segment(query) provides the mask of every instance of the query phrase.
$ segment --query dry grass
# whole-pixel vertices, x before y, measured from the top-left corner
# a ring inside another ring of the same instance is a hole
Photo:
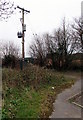
[[[53,102],[54,102],[57,95],[59,93],[66,88],[70,87],[73,83],[74,85],[74,80],[71,78],[64,77],[63,73],[55,72],[54,70],[50,70],[38,67],[38,66],[29,65],[22,71],[18,70],[20,71],[9,69],[3,69],[3,97],[4,101],[3,112],[3,118],[40,118],[47,118],[51,114],[53,106]],[[54,88],[54,89],[52,88],[53,86]]]

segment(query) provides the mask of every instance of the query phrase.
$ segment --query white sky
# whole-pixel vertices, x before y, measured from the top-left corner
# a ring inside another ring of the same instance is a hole
[[[29,51],[29,46],[31,42],[32,34],[34,33],[38,34],[42,34],[46,32],[53,32],[53,30],[57,28],[57,27],[61,25],[61,20],[62,22],[63,17],[67,17],[66,18],[67,21],[71,21],[74,19],[72,18],[80,17],[81,15],[81,1],[83,0],[14,0],[15,4],[15,5],[19,5],[20,7],[24,7],[25,9],[30,10],[30,12],[29,14],[25,14],[25,22],[27,29],[26,33],[25,34],[25,50],[26,56],[28,55],[27,51]],[[8,19],[7,22],[3,21],[0,21],[0,40],[1,42],[12,41],[17,44],[21,47],[21,39],[18,39],[17,36],[17,32],[20,31],[21,31],[21,24],[20,19],[22,15],[19,13],[19,9],[17,9],[16,12],[16,14],[11,16],[12,17]]]

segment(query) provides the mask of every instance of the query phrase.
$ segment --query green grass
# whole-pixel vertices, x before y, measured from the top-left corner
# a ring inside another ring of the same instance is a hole
[[[30,118],[28,117],[32,118],[30,117],[34,118],[38,116],[39,109],[41,100],[41,97],[40,97],[38,92],[35,92],[35,90],[31,90],[29,91],[25,89],[21,91],[15,88],[14,90],[13,88],[10,94],[8,92],[8,95],[5,100],[4,105],[4,109],[2,109],[6,111],[4,112],[8,114],[3,114],[3,117],[14,118],[14,117],[17,118]]]
[[[74,85],[74,80],[66,77],[66,79],[63,74],[58,73],[52,70],[49,70],[37,67],[37,66],[28,65],[28,67],[24,70],[22,71],[18,70],[7,69],[3,69],[3,105],[2,114],[2,118],[44,118],[49,117],[50,113],[51,115],[53,105],[52,103],[54,102],[57,95],[59,93],[66,88],[70,87],[73,83]],[[54,89],[51,88],[54,87]]]

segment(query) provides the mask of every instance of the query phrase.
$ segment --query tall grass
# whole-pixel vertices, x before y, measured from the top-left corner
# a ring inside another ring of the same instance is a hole
[[[42,68],[38,67],[39,66],[34,66],[30,64],[25,69],[21,71],[22,70],[16,70],[8,69],[4,68],[2,72],[3,74],[3,103],[2,118],[35,118],[48,117],[51,112],[52,108],[52,103],[54,102],[55,98],[56,95],[62,90],[72,85],[75,82],[71,79],[65,78],[63,74],[57,74],[55,71]],[[54,87],[54,89],[51,88]]]

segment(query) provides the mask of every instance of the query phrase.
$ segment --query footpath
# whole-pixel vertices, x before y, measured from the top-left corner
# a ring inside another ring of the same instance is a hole
[[[54,105],[53,103],[54,109],[52,113],[50,117],[49,115],[49,118],[81,118],[82,116],[81,117],[82,113],[82,108],[71,103],[70,103],[68,99],[76,94],[81,92],[81,82],[83,79],[83,77],[82,79],[80,75],[80,79],[78,76],[77,80],[78,79],[76,82],[71,88],[67,89],[58,95],[56,99]]]

